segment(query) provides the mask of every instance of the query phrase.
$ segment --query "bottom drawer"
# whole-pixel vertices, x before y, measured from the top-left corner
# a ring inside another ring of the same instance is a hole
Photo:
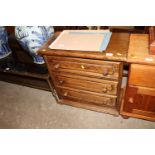
[[[102,106],[115,106],[116,102],[116,97],[110,96],[112,97],[105,96],[101,96],[89,93],[89,92],[79,90],[73,89],[75,90],[61,88],[57,88],[57,89],[59,92],[62,99],[68,99],[74,101],[80,102],[94,104]]]
[[[136,117],[141,118],[153,120],[154,119],[155,121],[155,89],[151,88],[142,87],[136,86],[138,87],[132,86],[131,85],[127,87],[125,95],[125,98],[122,111],[125,112],[130,113],[130,116],[132,116],[132,115]]]

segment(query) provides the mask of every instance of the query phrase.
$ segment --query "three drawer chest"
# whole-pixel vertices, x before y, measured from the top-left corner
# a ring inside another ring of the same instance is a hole
[[[115,115],[119,115],[121,92],[121,85],[123,73],[123,66],[125,61],[126,63],[129,41],[129,34],[125,33],[113,33],[112,37],[106,50],[102,52],[77,51],[57,50],[50,49],[49,46],[52,42],[58,35],[56,32],[55,36],[50,39],[39,51],[39,52],[44,58],[46,62],[51,79],[50,85],[53,94],[57,100],[57,102],[61,104],[65,104],[77,107],[83,108],[100,112],[103,112]]]

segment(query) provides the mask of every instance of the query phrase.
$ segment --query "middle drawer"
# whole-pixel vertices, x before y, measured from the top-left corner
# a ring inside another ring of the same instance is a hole
[[[58,86],[62,87],[77,88],[75,89],[85,90],[89,91],[94,92],[105,94],[113,95],[117,95],[117,90],[118,82],[115,81],[105,80],[98,79],[85,77],[72,75],[68,74],[59,74],[53,73],[52,75],[54,79],[54,83]]]

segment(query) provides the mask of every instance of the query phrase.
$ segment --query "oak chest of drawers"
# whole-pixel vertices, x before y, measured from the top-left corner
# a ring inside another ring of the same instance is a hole
[[[77,107],[84,108],[100,112],[111,113],[109,114],[117,115],[119,114],[120,102],[121,85],[123,68],[123,64],[126,60],[128,48],[129,38],[129,34],[123,33],[113,33],[109,44],[106,51],[102,52],[88,52],[76,51],[56,50],[52,50],[48,48],[49,44],[54,40],[57,34],[46,43],[38,52],[43,55],[47,65],[51,78],[51,87],[52,91],[58,102],[58,103],[70,105]]]

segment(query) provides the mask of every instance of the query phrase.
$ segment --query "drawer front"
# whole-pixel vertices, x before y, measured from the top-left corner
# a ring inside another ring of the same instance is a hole
[[[132,64],[130,68],[130,72],[129,83],[131,85],[135,85],[145,87],[155,88],[155,66],[141,65],[136,64]]]
[[[70,89],[57,87],[57,89],[59,92],[60,95],[61,93],[61,98],[63,99],[67,99],[73,101],[84,103],[88,103],[97,105],[102,106],[110,106],[114,107],[116,102],[116,97],[112,97],[102,96],[95,95],[91,93],[79,90],[73,89],[75,90],[72,90]]]
[[[124,103],[123,110],[123,111],[138,115],[146,116],[147,117],[151,117],[155,119],[155,89],[151,88],[142,87],[128,86],[126,90]]]
[[[117,88],[118,82],[111,81],[105,80],[100,80],[100,82],[95,82],[95,79],[92,80],[92,78],[84,78],[80,76],[79,76],[76,78],[72,76],[68,77],[68,75],[66,76],[62,75],[64,76],[58,74],[58,75],[53,73],[53,75],[54,81],[57,86],[64,87],[74,88],[82,90],[86,90],[99,93],[112,95],[116,95],[117,93]]]
[[[106,78],[114,79],[118,80],[119,76],[119,72],[120,64],[119,62],[110,62],[106,61],[90,60],[84,59],[72,58],[48,57],[48,63],[50,67],[51,70],[57,72],[66,72],[81,75],[93,77]]]

